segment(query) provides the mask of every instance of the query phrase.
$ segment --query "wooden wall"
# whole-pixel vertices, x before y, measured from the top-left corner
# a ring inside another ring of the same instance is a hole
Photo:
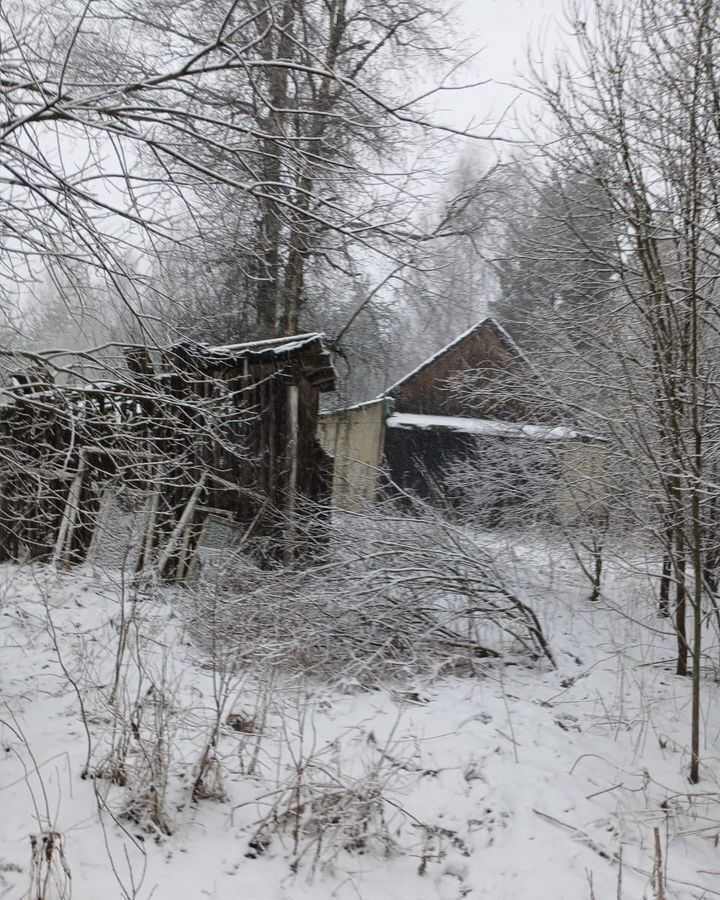
[[[445,351],[430,359],[389,393],[395,401],[394,412],[480,418],[536,423],[562,421],[558,410],[540,409],[528,399],[523,399],[523,394],[535,376],[525,358],[497,325],[491,319],[487,319]],[[450,385],[451,381],[465,379],[468,387],[472,384],[472,397],[465,391],[455,391]]]

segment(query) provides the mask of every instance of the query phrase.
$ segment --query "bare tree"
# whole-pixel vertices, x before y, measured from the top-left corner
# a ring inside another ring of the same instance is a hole
[[[717,103],[720,92],[717,51],[720,11],[712,1],[593,2],[585,13],[576,5],[570,17],[576,52],[535,73],[534,90],[546,107],[548,128],[538,135],[546,162],[594,185],[612,225],[614,239],[607,247],[587,239],[570,215],[563,220],[598,265],[605,264],[614,273],[615,287],[600,306],[581,302],[573,323],[573,337],[542,348],[547,358],[562,359],[565,384],[582,385],[585,391],[566,391],[575,411],[612,439],[606,465],[612,495],[665,556],[664,577],[677,585],[673,613],[678,646],[677,673],[685,675],[690,659],[693,685],[691,782],[700,778],[700,697],[703,651],[703,625],[715,616],[713,569],[717,553],[714,527],[717,491],[717,370],[718,186],[719,169]],[[692,629],[685,624],[688,610],[694,615]]]
[[[75,1],[68,4],[44,4],[38,10],[5,9],[0,22],[3,32],[2,215],[5,306],[11,320],[19,283],[25,296],[43,279],[66,291],[70,268],[89,267],[89,293],[100,283],[140,315],[168,317],[171,298],[183,281],[195,280],[194,290],[179,290],[181,303],[192,299],[192,313],[206,316],[208,305],[197,296],[213,292],[217,302],[236,307],[236,324],[249,336],[296,332],[307,297],[306,280],[324,266],[356,276],[359,254],[375,253],[380,261],[413,236],[408,221],[420,201],[408,187],[412,166],[405,162],[407,136],[421,137],[432,125],[426,111],[429,92],[400,87],[399,72],[429,58],[442,58],[445,28],[442,11],[419,0],[394,0],[380,8],[363,0],[252,3],[248,0],[160,4],[144,0]],[[162,256],[176,277],[163,281],[157,279],[157,259]]]

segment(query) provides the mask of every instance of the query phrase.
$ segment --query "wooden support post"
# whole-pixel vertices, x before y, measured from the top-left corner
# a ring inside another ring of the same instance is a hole
[[[160,491],[157,487],[152,491],[148,505],[147,515],[141,549],[138,558],[136,570],[139,572],[149,567],[151,562],[155,530],[160,497]]]
[[[292,563],[295,557],[296,549],[296,526],[297,494],[299,443],[299,388],[297,384],[293,384],[288,387],[288,448],[289,466],[286,504],[285,509],[287,517],[285,532],[283,559],[286,565]]]
[[[190,540],[192,535],[192,530],[189,521],[182,535],[178,552],[178,561],[176,571],[176,580],[181,581],[184,577],[188,567],[188,560]]]

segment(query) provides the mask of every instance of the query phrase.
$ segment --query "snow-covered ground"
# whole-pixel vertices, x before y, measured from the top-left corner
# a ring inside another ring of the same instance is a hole
[[[639,576],[611,566],[604,603],[589,604],[587,586],[571,559],[518,549],[513,555],[524,586],[544,624],[559,667],[489,664],[477,678],[446,677],[351,694],[284,673],[259,675],[225,668],[223,681],[193,646],[167,592],[163,599],[131,603],[117,579],[80,571],[59,575],[48,568],[2,566],[0,639],[0,898],[21,899],[46,863],[31,864],[31,835],[55,832],[47,898],[65,895],[80,900],[122,897],[162,900],[285,898],[289,900],[441,900],[459,898],[586,900],[720,897],[720,691],[709,675],[704,691],[704,779],[695,787],[687,782],[691,683],[672,674],[673,639],[653,613],[649,585]],[[191,799],[199,759],[212,734],[213,710],[228,695],[203,792],[216,798]],[[162,808],[169,835],[152,821],[153,802]],[[662,878],[653,875],[660,850]]]

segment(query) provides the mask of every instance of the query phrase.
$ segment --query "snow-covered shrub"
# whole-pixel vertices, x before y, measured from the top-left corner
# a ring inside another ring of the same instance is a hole
[[[27,896],[31,900],[70,900],[72,895],[71,886],[71,874],[64,854],[63,837],[59,832],[52,830],[45,830],[39,833],[31,835],[30,885]]]
[[[223,765],[218,756],[218,746],[223,728],[227,722],[233,702],[237,695],[245,673],[240,670],[234,653],[228,651],[227,645],[217,641],[211,656],[210,667],[212,702],[208,716],[204,724],[206,731],[199,757],[195,767],[193,778],[192,801],[205,800],[221,801],[227,798],[223,780]]]
[[[430,509],[415,517],[380,509],[361,515],[343,515],[332,522],[330,540],[305,567],[263,569],[239,553],[230,560],[213,583],[201,583],[184,594],[186,613],[195,639],[208,651],[225,641],[244,664],[254,667],[277,667],[337,681],[375,684],[389,677],[474,669],[480,661],[511,655],[554,662],[535,612],[515,592],[500,567],[471,529],[448,521]],[[304,541],[316,523],[308,520]]]
[[[178,636],[166,619],[167,611],[159,612],[151,600],[129,602],[124,590],[118,590],[118,613],[96,636],[97,657],[92,666],[86,664],[80,689],[84,694],[88,718],[95,734],[93,762],[88,771],[95,777],[123,789],[112,804],[113,814],[131,821],[160,837],[173,833],[167,809],[167,791],[173,760],[173,747],[180,719],[183,713],[179,700],[180,680],[175,671],[177,663],[174,646]]]
[[[347,777],[327,766],[308,760],[301,763],[281,788],[270,811],[265,815],[249,842],[249,856],[259,856],[267,850],[276,835],[284,843],[291,842],[292,866],[296,870],[305,861],[314,869],[319,865],[327,868],[340,852],[388,855],[396,847],[388,820],[389,815],[394,813],[383,793],[383,776],[380,767],[372,767],[356,778]]]
[[[175,720],[174,700],[165,685],[157,686],[151,685],[135,707],[129,724],[133,737],[127,759],[127,790],[121,816],[160,836],[172,834],[172,829],[167,810],[167,791],[171,768]]]
[[[249,836],[247,856],[257,857],[271,851],[276,841],[289,855],[291,868],[296,871],[305,866],[312,875],[318,868],[330,871],[341,853],[386,856],[402,849],[397,840],[412,817],[398,805],[396,792],[413,777],[412,768],[400,757],[393,741],[394,730],[386,741],[379,745],[372,733],[357,733],[344,742],[340,740],[317,748],[314,739],[315,725],[312,708],[302,698],[290,730],[287,726],[292,714],[285,710],[284,740],[281,744],[279,775],[275,788],[267,795],[270,800]]]

